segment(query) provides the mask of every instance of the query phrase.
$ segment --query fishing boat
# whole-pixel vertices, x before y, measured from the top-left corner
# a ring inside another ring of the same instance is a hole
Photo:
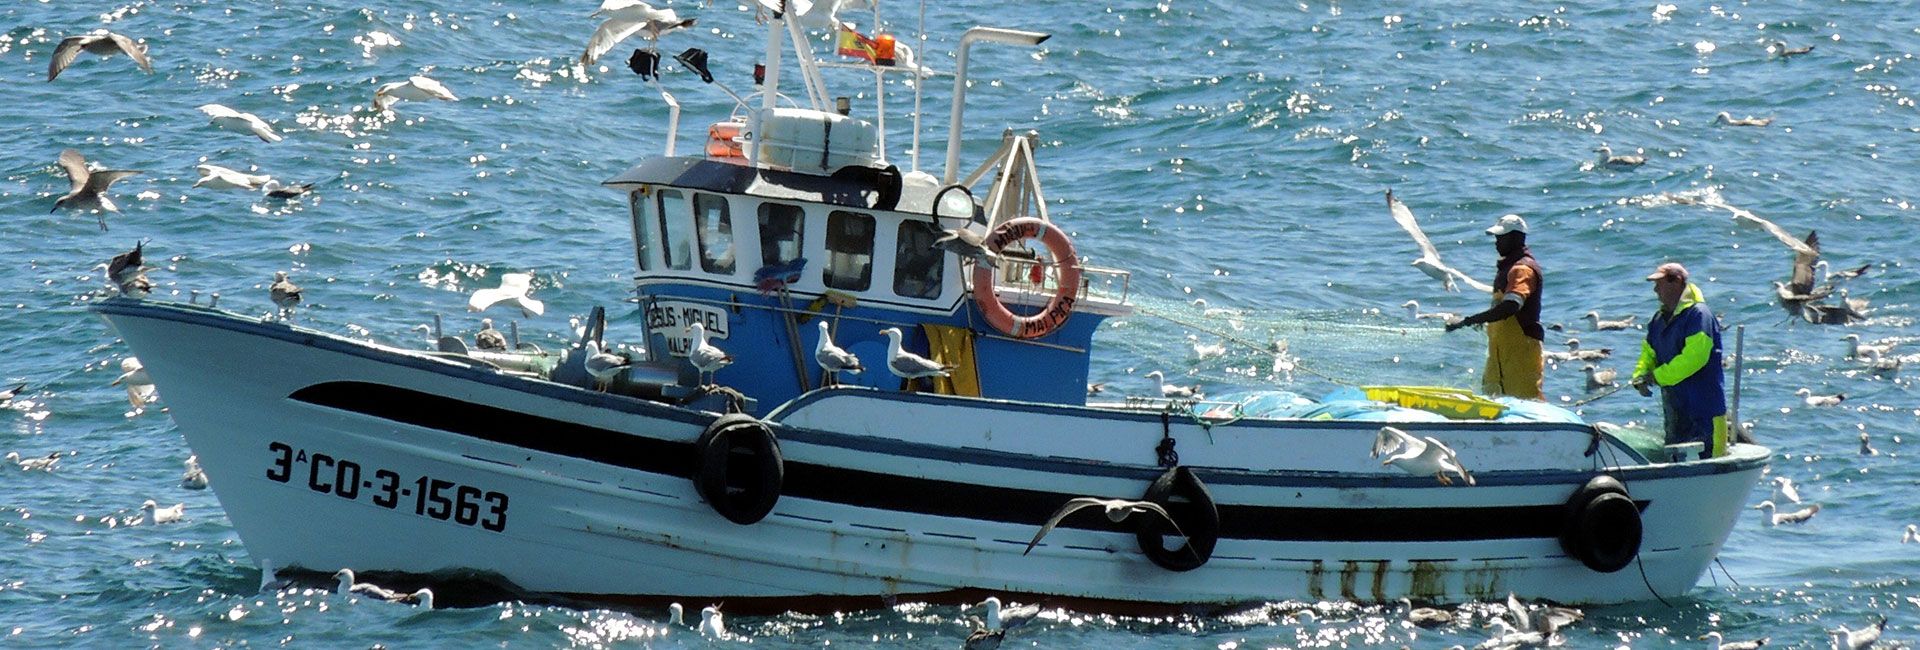
[[[976,44],[1036,46],[1046,34],[976,26],[958,40],[944,175],[899,166],[885,143],[886,75],[914,75],[916,135],[924,67],[904,61],[905,45],[841,25],[838,50],[858,58],[827,62],[776,0],[752,91],[741,97],[710,76],[704,51],[674,58],[737,101],[733,116],[708,126],[696,154],[675,154],[680,105],[654,78],[669,111],[666,150],[602,183],[628,200],[637,301],[633,310],[596,311],[567,349],[478,350],[449,337],[432,349],[379,343],[194,303],[117,296],[92,306],[145,364],[253,561],[264,567],[424,576],[478,573],[525,592],[616,603],[725,602],[729,611],[834,609],[909,600],[960,601],[991,593],[1094,608],[1173,607],[1287,599],[1457,602],[1505,597],[1604,604],[1676,596],[1692,590],[1722,546],[1771,452],[1745,443],[1716,458],[1634,441],[1553,406],[1426,387],[1354,387],[1315,401],[1268,390],[1233,398],[1092,400],[1088,365],[1101,323],[1134,313],[1127,271],[1087,265],[1041,193],[1034,134],[1002,131],[999,150],[968,174],[960,162],[969,49]],[[875,78],[871,120],[827,92],[826,68]],[[637,344],[607,340],[621,330],[642,333]]]

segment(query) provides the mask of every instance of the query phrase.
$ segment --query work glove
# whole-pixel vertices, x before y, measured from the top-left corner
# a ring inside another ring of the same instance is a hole
[[[1478,324],[1472,317],[1468,317],[1452,321],[1445,325],[1445,332],[1451,332],[1464,327]]]
[[[1632,378],[1631,383],[1632,387],[1643,396],[1652,397],[1652,392],[1650,387],[1651,379],[1648,375],[1639,375]]]

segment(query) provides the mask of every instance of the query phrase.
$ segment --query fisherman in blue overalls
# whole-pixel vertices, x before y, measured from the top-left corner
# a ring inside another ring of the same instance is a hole
[[[1723,385],[1722,349],[1719,323],[1705,304],[1700,288],[1688,281],[1688,271],[1678,263],[1664,263],[1648,277],[1660,301],[1660,309],[1649,322],[1646,337],[1631,381],[1634,388],[1644,396],[1651,396],[1650,384],[1658,384],[1662,390],[1667,445],[1699,441],[1703,446],[1703,459],[1726,454],[1727,443],[1726,400]]]

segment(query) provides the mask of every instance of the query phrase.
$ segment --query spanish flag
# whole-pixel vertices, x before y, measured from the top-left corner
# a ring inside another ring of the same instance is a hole
[[[862,35],[851,26],[846,24],[842,24],[837,39],[838,54],[845,56],[859,58],[871,63],[876,60],[878,45],[876,40]]]

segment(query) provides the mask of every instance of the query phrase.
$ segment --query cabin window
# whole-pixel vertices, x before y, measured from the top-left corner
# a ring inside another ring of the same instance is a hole
[[[636,248],[635,252],[639,270],[644,271],[651,269],[653,239],[645,219],[647,205],[644,191],[630,192],[630,208],[632,212],[633,235]]]
[[[870,287],[875,230],[875,221],[872,216],[844,211],[833,211],[828,216],[826,238],[827,263],[823,271],[823,282],[829,288],[854,291],[864,291]]]
[[[696,194],[694,205],[695,226],[700,247],[702,268],[707,272],[721,274],[732,274],[735,267],[734,243],[727,202],[724,196],[708,194]]]
[[[904,297],[927,298],[937,298],[941,291],[945,258],[944,251],[932,248],[932,243],[944,233],[932,223],[925,221],[903,221],[898,230],[893,287],[896,294]]]
[[[660,190],[658,194],[658,200],[661,230],[664,240],[664,249],[668,269],[685,270],[691,268],[691,256],[693,235],[691,229],[693,221],[690,206],[683,193],[677,190]]]
[[[760,247],[762,251],[762,266],[768,266],[787,263],[800,258],[803,245],[803,210],[797,206],[773,203],[763,203],[758,210]]]

